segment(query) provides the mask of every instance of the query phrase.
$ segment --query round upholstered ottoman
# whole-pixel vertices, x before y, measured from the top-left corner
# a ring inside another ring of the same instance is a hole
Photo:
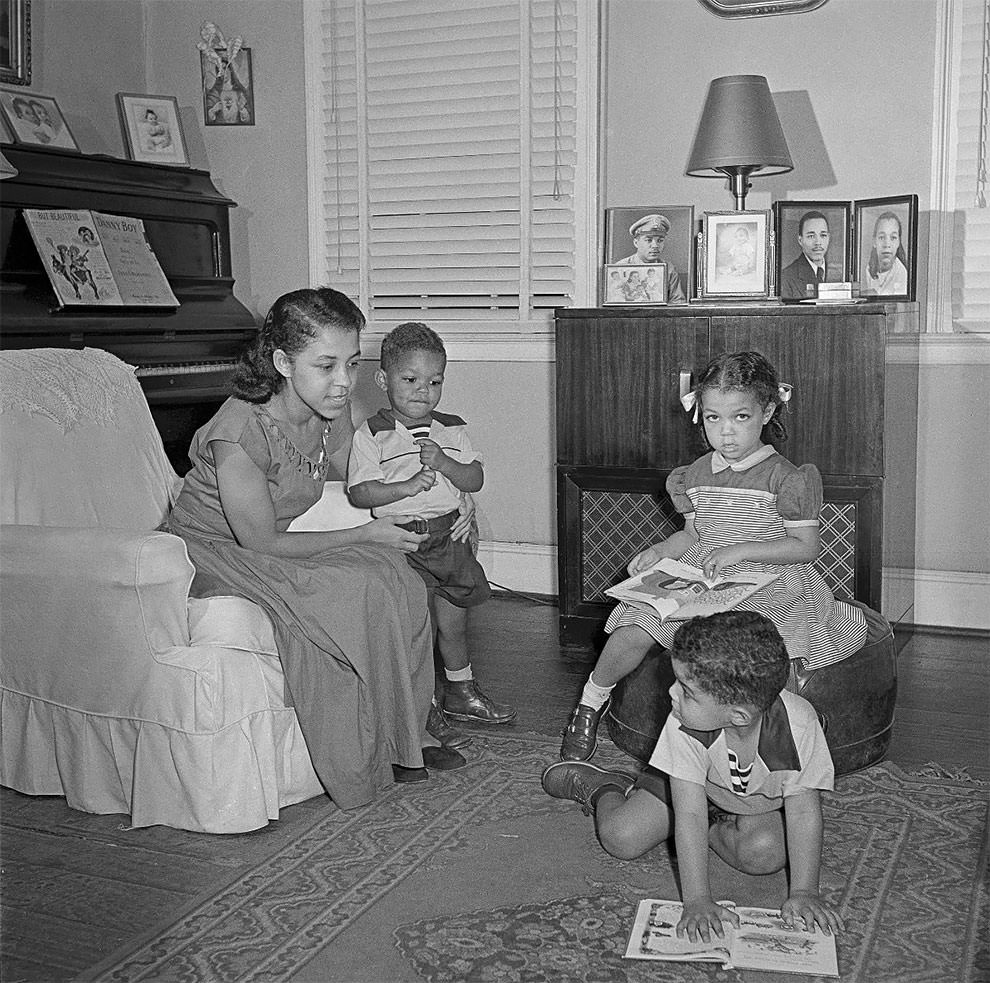
[[[846,774],[863,768],[884,758],[890,743],[896,696],[896,655],[892,628],[881,615],[861,604],[857,604],[865,613],[869,628],[865,644],[856,654],[841,662],[810,674],[798,690],[822,716],[836,774]],[[618,747],[643,762],[648,762],[671,706],[668,690],[674,681],[668,650],[655,646],[636,670],[616,685],[605,719],[609,735]]]

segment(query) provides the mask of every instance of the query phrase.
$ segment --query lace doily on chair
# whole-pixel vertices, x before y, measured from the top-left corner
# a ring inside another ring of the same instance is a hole
[[[109,353],[96,348],[86,348],[80,351],[61,349],[31,349],[0,352],[0,412],[11,410],[41,415],[51,420],[66,433],[82,420],[108,426],[114,421],[122,407],[143,398],[140,388],[134,384],[133,368]]]

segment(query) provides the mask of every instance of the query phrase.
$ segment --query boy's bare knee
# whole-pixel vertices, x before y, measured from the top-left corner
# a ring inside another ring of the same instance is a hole
[[[756,875],[775,873],[785,867],[786,857],[783,842],[779,836],[768,830],[759,830],[741,840],[737,851],[738,869],[747,874]]]
[[[640,856],[647,851],[643,846],[640,837],[625,824],[618,822],[611,816],[598,822],[597,827],[598,838],[605,851],[617,859],[624,860],[630,860]]]

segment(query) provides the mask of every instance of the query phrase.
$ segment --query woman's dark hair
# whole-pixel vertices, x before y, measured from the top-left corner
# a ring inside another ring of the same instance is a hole
[[[317,335],[320,330],[331,329],[344,333],[360,332],[365,323],[365,317],[358,307],[345,295],[330,287],[301,289],[282,295],[273,304],[255,339],[241,356],[232,380],[233,393],[238,397],[252,403],[265,402],[284,387],[286,380],[274,366],[273,353],[280,348],[290,359],[294,359]]]
[[[713,390],[724,392],[736,390],[751,392],[762,407],[774,406],[774,413],[764,426],[761,440],[774,446],[787,440],[787,432],[782,418],[783,408],[780,398],[780,385],[774,367],[760,352],[752,351],[731,353],[724,353],[711,360],[703,371],[695,389],[698,400],[703,404],[704,391]],[[699,426],[704,433],[702,414],[699,414]]]

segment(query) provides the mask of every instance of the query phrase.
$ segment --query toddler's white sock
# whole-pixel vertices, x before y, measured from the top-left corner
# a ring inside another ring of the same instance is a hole
[[[471,663],[461,669],[457,670],[450,670],[445,668],[445,676],[448,681],[456,682],[461,681],[468,681],[474,678]]]

